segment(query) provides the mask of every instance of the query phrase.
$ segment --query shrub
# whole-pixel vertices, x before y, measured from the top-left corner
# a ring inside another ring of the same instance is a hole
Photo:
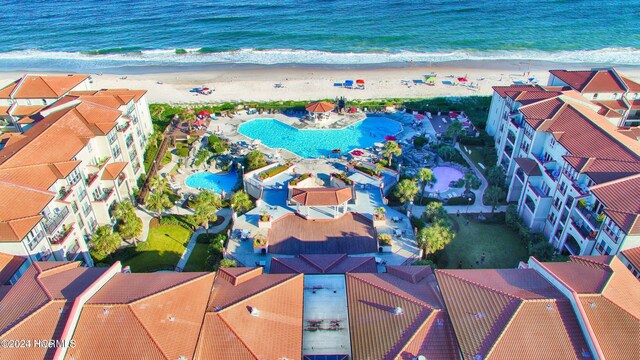
[[[176,155],[183,158],[188,156],[189,154],[189,149],[186,147],[181,147],[176,150]]]
[[[505,223],[507,227],[516,232],[519,228],[520,219],[519,218],[516,205],[512,204],[510,204],[509,206],[508,204],[505,214]]]
[[[382,246],[387,246],[391,245],[391,236],[388,234],[381,234],[379,235],[378,236],[378,241],[381,247]]]
[[[237,265],[236,261],[232,259],[222,259],[219,264],[219,267],[222,268],[229,268],[236,267]]]
[[[427,266],[425,265],[432,266],[433,268],[434,264],[433,261],[425,259],[421,259],[421,260],[416,261],[411,265],[418,266]]]
[[[485,143],[484,139],[481,137],[462,136],[459,139],[460,144],[474,146],[483,146]]]
[[[358,170],[367,174],[375,177],[379,177],[379,175],[377,174],[375,169],[372,169],[368,167],[363,166],[358,164],[354,164],[353,167]]]
[[[195,166],[199,166],[206,160],[211,156],[211,152],[205,149],[202,149],[197,153],[195,162],[194,163]]]
[[[469,197],[467,196],[460,196],[458,197],[454,197],[447,200],[447,205],[465,205],[474,204],[475,202],[475,196],[471,196],[471,202],[469,202]]]
[[[415,216],[411,216],[410,221],[413,228],[417,228],[419,230],[425,227],[426,226],[425,222],[421,219]]]
[[[331,173],[331,176],[335,177],[335,178],[340,180],[346,184],[348,185],[352,185],[353,183],[353,181],[352,180],[348,178],[346,173]]]
[[[210,151],[214,154],[219,154],[223,153],[227,150],[229,146],[227,142],[221,140],[218,136],[214,135],[212,135],[208,137],[208,146]]]
[[[429,142],[428,138],[421,136],[419,136],[415,138],[414,137],[413,144],[416,148],[420,148],[424,146],[429,143]]]
[[[259,173],[258,176],[261,180],[264,180],[274,176],[283,172],[289,168],[290,164],[286,163],[288,164],[281,165],[264,171]]]
[[[294,186],[301,182],[302,181],[312,176],[312,174],[310,173],[306,173],[301,175],[300,175],[293,179],[289,182],[289,185]]]
[[[247,171],[250,171],[266,166],[267,164],[266,160],[263,153],[257,150],[254,150],[248,154],[245,160],[245,166]]]

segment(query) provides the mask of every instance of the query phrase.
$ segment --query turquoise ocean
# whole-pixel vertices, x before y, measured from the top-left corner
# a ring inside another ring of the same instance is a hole
[[[319,0],[215,1],[193,0],[176,1],[162,0],[3,0],[0,5],[1,14],[0,71],[20,70],[109,71],[149,72],[242,66],[288,65],[357,66],[369,64],[435,63],[456,61],[497,60],[517,61],[536,60],[560,63],[581,63],[632,66],[640,65],[640,0],[479,0],[471,1],[441,0],[426,1],[388,0]]]

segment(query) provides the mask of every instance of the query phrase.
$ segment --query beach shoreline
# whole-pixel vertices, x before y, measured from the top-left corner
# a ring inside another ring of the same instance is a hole
[[[528,78],[535,77],[542,86],[547,83],[549,69],[589,69],[603,65],[571,64],[522,60],[524,61],[459,61],[429,64],[419,63],[397,63],[358,65],[320,65],[314,66],[306,64],[260,65],[234,64],[222,69],[199,70],[189,67],[182,71],[177,71],[180,67],[147,70],[159,70],[155,72],[125,72],[92,74],[91,89],[116,88],[147,89],[149,103],[207,103],[330,99],[340,97],[351,99],[422,98],[445,96],[455,96],[492,95],[492,86],[511,84],[515,81],[526,82]],[[347,89],[333,85],[348,80],[364,79],[366,83],[365,90]],[[8,84],[21,76],[26,72],[0,72],[0,85]],[[616,66],[618,70],[634,79],[640,79],[640,67],[628,66]],[[424,76],[433,73],[437,74],[434,86],[412,84],[412,80],[424,80]],[[202,85],[216,90],[210,95],[197,95],[189,90]],[[467,77],[467,84],[456,81],[460,77]],[[448,81],[459,85],[444,85]],[[283,88],[276,88],[274,84],[282,84]],[[61,72],[33,72],[40,74]],[[409,85],[400,81],[408,79]]]

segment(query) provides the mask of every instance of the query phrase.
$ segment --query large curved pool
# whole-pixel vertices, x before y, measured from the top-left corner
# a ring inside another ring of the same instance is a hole
[[[431,169],[436,180],[435,184],[431,186],[426,188],[426,191],[433,192],[443,192],[448,190],[450,182],[459,180],[465,176],[460,170],[450,167],[446,166],[442,166],[440,167],[436,167]]]
[[[265,145],[272,148],[283,148],[305,158],[316,158],[330,155],[333,149],[341,149],[345,153],[357,148],[364,148],[372,146],[377,142],[385,142],[385,136],[398,134],[403,128],[399,122],[383,117],[370,117],[342,129],[300,130],[274,119],[255,119],[240,125],[238,132],[252,139],[258,139]]]
[[[238,176],[236,172],[227,173],[225,174],[216,174],[208,172],[202,172],[191,175],[185,180],[185,184],[192,188],[201,189],[208,189],[213,191],[216,193],[221,193],[223,189],[227,193],[233,190],[238,180]]]

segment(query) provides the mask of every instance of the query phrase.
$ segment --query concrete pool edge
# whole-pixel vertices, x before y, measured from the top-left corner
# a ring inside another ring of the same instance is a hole
[[[244,134],[240,132],[240,128],[244,125],[257,120],[273,120],[281,123],[297,131],[326,131],[335,130],[340,131],[345,129],[349,127],[364,121],[368,119],[382,118],[388,121],[396,122],[401,130],[391,135],[396,136],[404,132],[404,125],[400,121],[383,116],[372,116],[374,117],[365,116],[365,118],[359,120],[347,125],[337,128],[333,128],[325,129],[327,128],[317,129],[299,129],[285,122],[280,119],[274,118],[254,118],[246,121],[238,125],[236,129],[236,133],[251,141],[255,141],[256,139]],[[279,147],[271,147],[265,144],[261,140],[261,145],[271,150],[281,151],[285,151],[294,155],[302,159],[316,159],[319,157],[305,157],[295,152],[285,148]]]

